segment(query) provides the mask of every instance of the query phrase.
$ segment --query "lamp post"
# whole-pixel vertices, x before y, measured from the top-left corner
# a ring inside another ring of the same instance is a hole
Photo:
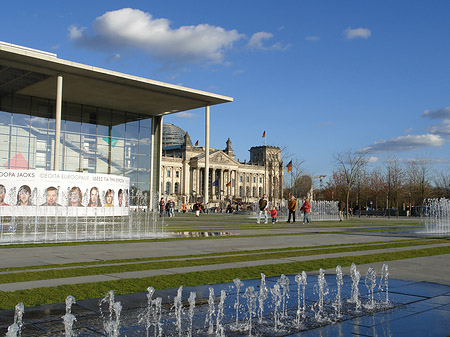
[[[319,179],[320,185],[320,189],[324,188],[323,187],[323,178],[327,177],[325,176],[327,175],[320,175],[312,177],[312,179]]]

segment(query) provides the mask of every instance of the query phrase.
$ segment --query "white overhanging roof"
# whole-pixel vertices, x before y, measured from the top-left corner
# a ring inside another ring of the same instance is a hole
[[[6,43],[0,42],[0,95],[7,93],[15,93],[56,100],[57,85],[56,76],[60,73],[63,77],[63,101],[68,102],[136,113],[151,117],[164,115],[233,101],[233,98],[161,82],[60,59],[54,54]]]

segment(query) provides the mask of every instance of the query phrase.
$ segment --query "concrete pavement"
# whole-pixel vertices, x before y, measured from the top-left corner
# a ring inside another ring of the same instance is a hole
[[[8,248],[1,248],[0,268],[27,267],[56,264],[103,261],[124,259],[162,257],[169,261],[179,256],[230,252],[239,253],[247,250],[270,249],[280,249],[288,247],[308,247],[312,249],[323,245],[362,244],[393,240],[406,240],[412,237],[407,233],[402,234],[375,232],[361,232],[343,233],[347,228],[316,228],[313,235],[311,229],[299,228],[273,228],[231,231],[231,235],[221,239],[132,242],[63,246]],[[336,324],[320,327],[312,325],[298,336],[341,335],[377,336],[388,330],[390,336],[418,336],[446,336],[450,331],[450,327],[441,321],[448,322],[450,318],[450,254],[388,261],[391,281],[390,291],[398,309],[388,310],[381,320],[376,314],[355,318],[349,317]],[[20,281],[20,271],[16,272],[17,282],[0,284],[0,292],[91,282],[98,282],[169,274],[296,262],[316,259],[366,255],[383,252],[392,252],[450,245],[450,241],[442,244],[413,247],[400,247],[351,252],[227,263],[221,264],[128,272],[24,282]],[[63,303],[26,308],[24,336],[65,336],[61,318],[66,308]],[[99,299],[78,300],[72,311],[77,317],[76,329],[79,336],[100,336],[104,334],[98,310]],[[142,326],[137,325],[131,317],[138,316],[147,301],[145,293],[116,296],[121,303],[127,319],[122,323],[122,334],[129,336],[139,336],[143,334]],[[7,327],[12,323],[13,310],[0,310],[0,333],[6,332]],[[195,291],[200,301],[206,301],[209,286],[185,288],[184,294]],[[161,296],[169,308],[177,289],[159,290],[154,296]],[[231,302],[233,284],[213,285],[217,295],[221,289],[226,289]],[[357,266],[363,277],[369,265],[379,271],[383,262]],[[334,268],[326,270],[328,282],[333,286]],[[318,271],[309,272],[311,278],[309,288],[310,294]],[[346,284],[348,288],[349,267],[342,269],[347,278]],[[260,280],[247,280],[246,285],[257,285]],[[292,278],[291,292],[295,293],[295,283]],[[270,287],[277,278],[272,278],[267,280]],[[236,235],[252,235],[243,238]],[[309,235],[292,235],[305,233]]]

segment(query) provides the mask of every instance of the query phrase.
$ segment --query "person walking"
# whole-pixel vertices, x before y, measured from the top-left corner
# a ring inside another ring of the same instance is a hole
[[[268,222],[267,210],[268,202],[266,194],[263,194],[263,196],[259,201],[259,209],[257,221],[258,225],[260,222],[262,213],[264,213],[265,224],[269,223]]]
[[[309,201],[309,198],[307,197],[304,202],[300,210],[303,211],[304,215],[303,224],[312,222],[311,221],[310,215],[311,209],[311,205]]]
[[[291,195],[291,199],[288,203],[288,207],[289,213],[287,223],[290,223],[291,216],[292,214],[292,222],[295,223],[295,215],[297,207],[297,202],[295,199],[294,195]]]
[[[278,213],[275,206],[274,206],[271,208],[273,209],[267,212],[271,215],[272,219],[272,224],[274,224],[277,220],[277,213]]]
[[[194,211],[196,216],[199,217],[201,209],[201,205],[199,201],[198,201],[193,205],[193,209]]]
[[[340,220],[338,221],[343,221],[344,219],[344,215],[345,203],[343,201],[339,200],[338,203],[339,214],[339,218]]]
[[[171,208],[170,210],[171,204],[171,200],[170,199],[166,202],[165,209],[167,218],[168,217],[172,216],[171,215]]]
[[[161,197],[159,204],[160,217],[163,217],[164,216],[165,206],[165,202],[163,197]]]
[[[171,200],[170,201],[170,212],[169,216],[172,217],[174,217],[175,213],[175,202]]]
[[[186,211],[187,207],[185,202],[183,202],[182,207],[182,213],[186,213]]]

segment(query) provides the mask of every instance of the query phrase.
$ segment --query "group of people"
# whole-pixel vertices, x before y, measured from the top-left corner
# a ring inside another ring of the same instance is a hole
[[[160,213],[160,217],[165,216],[163,215],[170,217],[174,217],[175,208],[175,204],[174,201],[170,200],[167,201],[167,203],[165,203],[164,198],[161,198],[159,203]]]
[[[164,197],[161,197],[159,204],[159,207],[160,217],[166,216],[170,217],[174,217],[175,213],[175,203],[174,201],[169,199],[166,204]],[[204,211],[202,204],[198,201],[193,205],[193,209],[197,217],[198,216],[199,216],[201,211],[203,210]],[[183,202],[182,207],[182,213],[186,213],[187,207],[186,203]]]
[[[306,197],[300,209],[300,210],[303,214],[303,224],[311,222],[311,218],[310,214],[311,210],[311,206],[310,201],[308,197]],[[297,201],[293,195],[291,195],[291,199],[288,203],[288,211],[289,211],[287,223],[291,223],[291,214],[292,216],[292,223],[295,223],[295,218],[297,207]]]
[[[18,188],[16,206],[35,206],[32,202],[32,189],[27,185],[23,185]],[[80,188],[75,186],[68,191],[67,206],[72,207],[83,207],[82,198],[83,200],[83,194]],[[58,203],[59,192],[57,187],[51,186],[45,190],[45,195],[46,201],[39,206],[64,206]],[[89,199],[87,207],[102,207],[102,203],[100,197],[100,190],[96,187],[91,187],[89,194]],[[114,207],[113,203],[114,197],[114,192],[112,189],[108,189],[105,193],[105,203],[104,207]],[[0,206],[10,206],[5,202],[6,190],[5,186],[0,184]],[[118,206],[122,207],[124,200],[124,190],[119,189],[117,196],[118,198]],[[128,198],[125,196],[125,206],[128,206]]]
[[[268,221],[268,214],[271,215],[273,225],[277,221],[277,217],[278,213],[275,206],[268,210],[268,201],[267,196],[265,193],[258,203],[259,209],[257,220],[258,225],[261,221],[262,214],[264,214],[264,221],[267,225]],[[300,209],[301,212],[303,212],[303,223],[311,223],[310,211],[311,213],[311,206],[308,196],[304,201]],[[297,208],[297,201],[293,195],[288,203],[288,207],[289,213],[287,222],[290,223],[291,221],[291,215],[292,217],[292,222],[295,223],[295,216]]]
[[[160,217],[164,216],[173,217],[175,216],[175,203],[174,201],[169,199],[166,204],[163,197],[162,196],[159,203]],[[184,202],[182,205],[182,213],[186,213],[187,207],[187,206]]]

